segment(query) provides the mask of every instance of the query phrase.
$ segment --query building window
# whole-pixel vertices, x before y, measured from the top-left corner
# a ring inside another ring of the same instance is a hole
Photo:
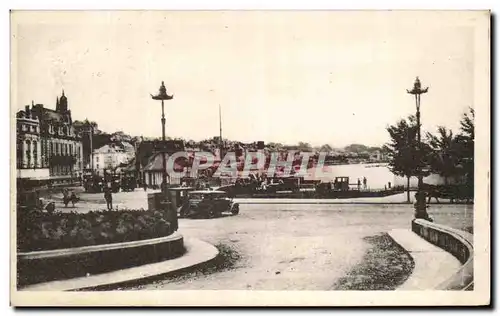
[[[25,155],[27,163],[26,167],[29,168],[31,167],[31,143],[28,139],[26,142],[26,148]]]
[[[51,141],[50,143],[50,155],[52,156],[54,152],[54,145]]]
[[[36,168],[38,167],[38,162],[37,164],[38,158],[38,150],[37,145],[39,144],[35,141],[33,141],[33,167]]]
[[[41,166],[42,168],[46,167],[47,163],[47,156],[48,158],[47,149],[47,141],[44,139],[42,139],[41,146]]]
[[[16,151],[17,157],[16,156],[17,164],[18,168],[22,168],[23,166],[23,159],[22,154],[23,156],[22,148],[22,144],[19,140],[16,142],[17,148],[17,153]]]
[[[55,150],[56,154],[59,154],[60,153],[59,148],[59,143],[56,143],[55,146]]]

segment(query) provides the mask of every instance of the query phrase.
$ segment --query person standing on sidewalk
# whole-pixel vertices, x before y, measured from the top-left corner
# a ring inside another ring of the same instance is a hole
[[[363,185],[365,191],[367,188],[367,181],[366,177],[363,177]]]
[[[104,197],[106,201],[107,207],[108,210],[112,210],[113,206],[112,205],[112,195],[111,188],[108,187],[110,186],[106,186],[104,189]]]

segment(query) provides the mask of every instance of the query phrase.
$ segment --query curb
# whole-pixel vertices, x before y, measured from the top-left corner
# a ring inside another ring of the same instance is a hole
[[[461,269],[461,264],[459,260],[446,251],[430,243],[413,232],[408,229],[394,229],[388,232],[389,236],[398,244],[409,253],[414,262],[414,268],[411,274],[405,282],[395,290],[435,290],[440,284],[448,279]]]
[[[19,252],[17,255],[18,259],[23,259],[27,260],[59,257],[75,255],[86,253],[88,253],[104,251],[120,249],[125,249],[156,244],[177,241],[183,239],[183,236],[177,232],[174,232],[168,236],[149,239],[108,244],[96,245],[79,247],[71,248],[50,250],[26,252]]]
[[[178,258],[167,260],[161,262],[143,265],[126,269],[84,277],[58,281],[54,281],[32,285],[19,289],[21,291],[72,291],[114,285],[148,278],[174,272],[195,266],[213,260],[219,253],[216,247],[206,242],[197,239],[189,238],[184,238],[184,244],[186,251],[184,255]]]

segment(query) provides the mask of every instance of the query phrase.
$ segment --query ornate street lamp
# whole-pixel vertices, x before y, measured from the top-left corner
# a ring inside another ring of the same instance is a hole
[[[415,96],[416,106],[417,133],[418,158],[417,163],[418,188],[417,188],[415,208],[415,218],[419,219],[423,219],[430,220],[428,213],[427,214],[426,197],[425,193],[423,190],[423,157],[421,139],[420,107],[420,98],[421,94],[427,93],[428,87],[422,89],[420,80],[417,76],[412,89],[406,92]]]
[[[165,129],[165,122],[164,105],[164,101],[173,99],[173,95],[168,96],[163,80],[159,89],[159,93],[156,95],[151,95],[153,100],[161,100],[162,114],[161,120],[162,128],[162,143],[164,147],[166,140]],[[167,180],[166,162],[165,151],[165,147],[162,151],[162,160],[163,164],[162,171],[162,182],[161,189],[164,194],[166,194]]]

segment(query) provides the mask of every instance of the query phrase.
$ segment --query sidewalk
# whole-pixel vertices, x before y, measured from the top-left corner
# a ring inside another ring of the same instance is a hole
[[[428,242],[410,230],[408,229],[395,229],[389,232],[389,234],[395,242],[402,246],[410,254],[414,261],[415,266],[413,272],[404,284],[396,290],[429,290],[434,289],[443,282],[451,277],[461,268],[461,264],[454,256],[438,247]]]
[[[218,255],[218,250],[212,245],[206,242],[196,239],[184,238],[184,245],[186,249],[186,253],[182,256],[178,258],[121,270],[95,275],[65,280],[48,282],[30,286],[20,289],[23,291],[67,291],[83,289],[116,284],[143,279],[150,277],[169,273],[177,271],[210,261]]]

